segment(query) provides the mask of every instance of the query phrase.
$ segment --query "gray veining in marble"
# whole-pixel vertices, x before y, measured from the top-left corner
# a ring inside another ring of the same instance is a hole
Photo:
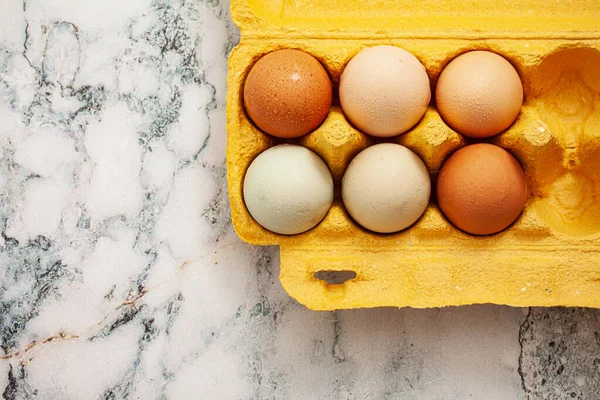
[[[398,309],[353,310],[328,313],[309,311],[288,297],[278,282],[278,249],[247,246],[232,231],[227,199],[225,168],[225,106],[227,54],[238,41],[238,31],[229,18],[228,2],[192,0],[1,0],[0,13],[0,389],[3,399],[568,399],[600,399],[600,320],[598,311],[579,309],[518,309],[491,305],[430,310]]]

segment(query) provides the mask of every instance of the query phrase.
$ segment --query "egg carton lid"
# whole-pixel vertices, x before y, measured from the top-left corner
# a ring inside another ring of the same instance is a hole
[[[594,39],[600,37],[600,8],[597,0],[478,0],[475,7],[473,2],[461,0],[327,0],[231,0],[231,12],[233,20],[240,27],[243,37],[354,38],[380,39],[396,37],[413,38],[544,38]]]

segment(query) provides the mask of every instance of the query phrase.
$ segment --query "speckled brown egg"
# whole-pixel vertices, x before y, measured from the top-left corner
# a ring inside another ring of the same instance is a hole
[[[520,78],[516,70],[506,59],[499,55],[488,51],[472,51],[461,55],[451,61],[441,73],[436,88],[436,103],[439,113],[447,124],[455,130],[463,135],[475,138],[486,138],[500,133],[508,128],[516,119],[520,111],[523,100],[523,90]]]
[[[514,222],[521,213],[526,202],[527,194],[527,188],[526,177],[520,164],[512,155],[502,148],[489,144],[482,143],[468,146],[457,151],[444,163],[440,171],[437,182],[437,198],[440,209],[450,222],[465,232],[477,235],[488,235],[502,231]]]
[[[248,115],[259,129],[271,135],[282,138],[293,138],[302,136],[316,129],[326,117],[330,108],[332,100],[332,86],[330,78],[321,63],[312,56],[302,51],[290,49],[273,51],[259,59],[250,71],[245,81],[243,92],[245,107]]]

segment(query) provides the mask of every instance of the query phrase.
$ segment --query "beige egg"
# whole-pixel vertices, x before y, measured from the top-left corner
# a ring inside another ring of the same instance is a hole
[[[398,47],[385,45],[366,48],[353,57],[345,68],[340,78],[339,95],[341,106],[345,114],[352,124],[365,133],[380,137],[390,137],[404,133],[416,124],[423,116],[430,101],[431,96],[429,79],[424,66],[414,55]]]
[[[390,143],[381,143],[367,148],[357,155],[349,165],[342,181],[342,194],[344,205],[349,213],[357,223],[372,231],[382,233],[391,233],[405,229],[417,221],[425,211],[429,201],[431,189],[430,177],[424,163],[414,152],[403,146]]]
[[[487,138],[500,133],[508,128],[516,119],[520,111],[523,100],[523,90],[520,78],[516,70],[506,59],[499,55],[488,51],[472,51],[461,55],[451,61],[441,73],[436,88],[436,103],[439,113],[447,124],[452,128],[463,135],[475,138]]]

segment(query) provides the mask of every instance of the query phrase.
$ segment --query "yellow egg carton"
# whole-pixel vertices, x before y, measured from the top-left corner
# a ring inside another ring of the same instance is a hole
[[[385,306],[433,307],[482,303],[505,304],[515,306],[577,306],[600,307],[600,6],[597,0],[481,0],[473,3],[460,0],[409,1],[405,0],[231,0],[231,14],[241,29],[241,43],[230,53],[227,102],[227,158],[229,191],[234,228],[242,239],[252,244],[281,246],[281,284],[291,296],[313,310],[325,310]],[[399,46],[415,55],[425,65],[434,90],[439,73],[457,55],[475,49],[497,52],[509,60],[521,75],[525,96],[522,111],[514,125],[490,141],[510,151],[522,163],[528,179],[529,196],[524,212],[512,226],[499,234],[482,237],[472,236],[453,227],[437,208],[434,191],[428,209],[417,223],[402,232],[386,235],[371,233],[355,223],[345,210],[340,196],[341,178],[351,159],[364,148],[383,141],[398,143],[415,151],[429,167],[433,185],[444,159],[471,141],[449,128],[435,109],[435,98],[420,123],[401,136],[384,140],[365,135],[352,127],[341,111],[336,95],[339,77],[348,61],[364,47],[384,44]],[[283,236],[265,230],[252,219],[245,206],[242,193],[243,177],[252,160],[265,149],[284,142],[303,145],[319,154],[329,166],[335,181],[335,201],[327,216],[317,227],[301,235]],[[317,130],[300,139],[280,140],[262,133],[249,120],[243,106],[242,89],[247,72],[262,55],[283,48],[301,49],[317,58],[326,67],[334,86],[334,103],[326,120]],[[330,284],[314,276],[321,271],[349,271],[354,278],[339,284]]]

